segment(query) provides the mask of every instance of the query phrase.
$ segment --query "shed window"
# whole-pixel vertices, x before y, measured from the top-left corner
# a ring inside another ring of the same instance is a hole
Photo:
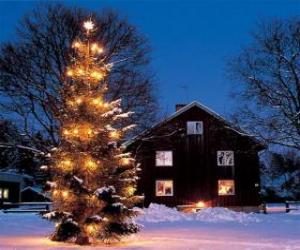
[[[156,166],[173,166],[173,152],[171,151],[156,151]]]
[[[3,189],[4,188],[0,188],[0,199],[8,199],[9,197],[9,189],[5,188]]]
[[[173,196],[173,181],[171,180],[157,180],[156,183],[156,196]]]
[[[188,121],[187,124],[187,134],[190,135],[196,134],[200,135],[203,134],[203,122],[201,121]]]
[[[219,180],[218,183],[218,195],[222,196],[229,195],[235,195],[235,187],[234,180]]]
[[[232,151],[217,151],[217,165],[220,166],[234,166],[234,152]]]

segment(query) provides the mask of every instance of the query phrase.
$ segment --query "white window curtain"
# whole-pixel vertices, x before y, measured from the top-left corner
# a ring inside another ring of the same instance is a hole
[[[173,166],[173,152],[171,151],[156,151],[156,166]]]
[[[187,134],[190,135],[196,134],[200,135],[203,134],[203,122],[201,121],[188,121],[187,124]]]

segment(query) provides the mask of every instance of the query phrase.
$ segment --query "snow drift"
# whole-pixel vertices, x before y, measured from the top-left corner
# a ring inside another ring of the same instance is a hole
[[[141,223],[146,222],[150,222],[154,223],[161,222],[189,221],[197,221],[214,223],[225,222],[237,222],[242,224],[255,223],[261,222],[256,214],[251,213],[237,212],[230,210],[226,208],[217,207],[213,208],[205,208],[198,212],[194,213],[186,213],[180,212],[173,208],[166,207],[165,205],[155,204],[151,204],[148,208],[141,210],[142,214],[136,220]]]

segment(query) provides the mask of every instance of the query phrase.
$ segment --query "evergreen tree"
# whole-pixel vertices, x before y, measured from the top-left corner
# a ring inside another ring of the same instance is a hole
[[[61,126],[61,142],[58,148],[53,150],[53,163],[51,167],[53,182],[48,183],[51,188],[53,203],[53,211],[44,216],[56,221],[56,229],[51,239],[58,241],[70,241],[80,244],[88,244],[99,239],[105,241],[120,240],[122,236],[137,232],[139,228],[131,219],[138,214],[134,206],[142,201],[143,197],[135,195],[138,168],[130,154],[125,152],[120,143],[123,136],[133,125],[122,127],[122,121],[130,116],[132,112],[121,113],[121,100],[113,100],[109,101],[106,95],[108,89],[107,76],[113,65],[104,63],[105,55],[105,50],[92,39],[95,30],[94,23],[90,20],[83,23],[82,37],[73,42],[74,54],[74,59],[67,69],[64,84],[61,90],[63,105],[59,111],[57,116]]]

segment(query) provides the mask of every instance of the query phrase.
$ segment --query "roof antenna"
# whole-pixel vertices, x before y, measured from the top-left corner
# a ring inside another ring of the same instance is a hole
[[[184,97],[183,100],[185,104],[188,104],[189,100],[189,89],[188,85],[185,84],[177,86],[181,89],[182,89],[183,94],[184,92],[183,97]]]

